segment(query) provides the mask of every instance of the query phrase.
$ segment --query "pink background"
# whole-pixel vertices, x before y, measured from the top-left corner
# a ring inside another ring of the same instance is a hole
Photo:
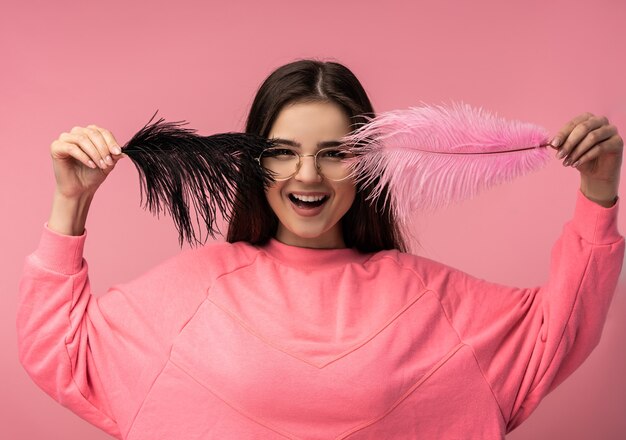
[[[626,136],[625,34],[626,3],[621,0],[504,2],[500,0],[463,2],[439,1],[318,1],[299,4],[293,1],[237,2],[132,2],[4,1],[0,7],[0,131],[3,137],[0,190],[2,194],[2,302],[0,306],[2,401],[0,426],[10,439],[102,439],[110,438],[53,401],[32,383],[17,361],[14,322],[18,279],[25,255],[33,251],[49,213],[54,184],[49,147],[61,132],[93,123],[110,129],[123,144],[158,110],[168,120],[184,120],[204,134],[241,129],[257,86],[275,67],[300,57],[316,57],[344,62],[363,81],[377,111],[409,107],[422,101],[435,104],[458,99],[508,118],[536,122],[554,132],[584,110],[607,116]],[[425,255],[492,281],[519,286],[534,286],[546,282],[551,247],[572,213],[579,180],[578,172],[555,159],[546,168],[415,222]],[[626,430],[626,358],[623,337],[626,333],[626,285],[622,277],[600,345],[583,366],[543,402],[533,416],[507,438],[516,439],[618,439]],[[90,211],[86,249],[93,291],[100,293],[113,283],[131,279],[178,251],[177,233],[169,217],[156,218],[140,207],[138,173],[128,158],[120,163],[99,191]],[[626,216],[620,213],[620,232],[626,232]]]

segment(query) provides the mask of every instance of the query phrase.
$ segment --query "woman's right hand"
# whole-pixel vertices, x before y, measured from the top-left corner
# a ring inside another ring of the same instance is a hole
[[[98,188],[122,157],[128,157],[121,150],[116,140],[110,131],[94,125],[90,125],[86,127],[75,127],[68,133],[64,131],[51,145],[51,154],[58,193],[68,198],[78,198],[85,195],[93,195]]]

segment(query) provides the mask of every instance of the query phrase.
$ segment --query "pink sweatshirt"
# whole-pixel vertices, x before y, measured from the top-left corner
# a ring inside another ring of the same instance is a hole
[[[549,281],[540,287],[517,288],[488,282],[432,260],[392,250],[363,255],[352,249],[322,250],[290,246],[273,239],[266,246],[219,242],[183,251],[130,282],[115,285],[102,295],[92,296],[83,249],[86,236],[65,236],[44,228],[38,248],[25,259],[17,320],[20,361],[34,381],[57,401],[117,438],[134,440],[249,439],[500,439],[527,418],[544,396],[571,374],[597,345],[623,263],[624,241],[617,228],[618,205],[605,208],[587,199],[579,190],[572,220],[567,223],[552,250]]]

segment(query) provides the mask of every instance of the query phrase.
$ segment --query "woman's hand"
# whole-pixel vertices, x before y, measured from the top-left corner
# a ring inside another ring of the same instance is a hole
[[[118,160],[125,156],[111,132],[105,129],[92,125],[85,127],[75,127],[68,133],[64,132],[51,145],[51,154],[53,161],[53,167],[57,185],[56,190],[57,194],[69,199],[76,199],[85,196],[92,196],[114,167]]]
[[[590,199],[604,206],[611,206],[615,202],[619,184],[624,142],[620,136],[616,127],[610,124],[607,118],[603,116],[596,116],[588,112],[576,117],[566,124],[557,134],[550,143],[554,148],[560,147],[557,157],[563,160],[563,166],[574,166],[581,174],[581,191]]]

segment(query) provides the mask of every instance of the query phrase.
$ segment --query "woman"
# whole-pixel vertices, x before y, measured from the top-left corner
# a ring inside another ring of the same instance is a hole
[[[355,76],[341,64],[302,60],[280,67],[260,87],[248,118],[247,131],[280,140],[280,151],[265,151],[258,162],[281,177],[271,187],[259,188],[255,204],[236,206],[226,240],[178,254],[131,282],[115,285],[98,298],[91,295],[83,249],[86,236],[85,219],[95,191],[122,157],[112,133],[98,126],[76,127],[51,144],[57,188],[51,215],[44,228],[39,246],[25,261],[17,320],[20,360],[35,382],[56,400],[115,437],[127,439],[499,439],[526,419],[544,397],[579,366],[598,342],[624,256],[624,239],[617,230],[618,189],[623,141],[606,119],[585,113],[566,124],[552,143],[582,174],[573,219],[566,224],[553,249],[549,281],[542,287],[518,288],[491,283],[432,260],[406,253],[391,212],[364,203],[365,192],[331,159],[346,152],[338,151],[337,140],[348,133],[357,116],[374,110]]]

